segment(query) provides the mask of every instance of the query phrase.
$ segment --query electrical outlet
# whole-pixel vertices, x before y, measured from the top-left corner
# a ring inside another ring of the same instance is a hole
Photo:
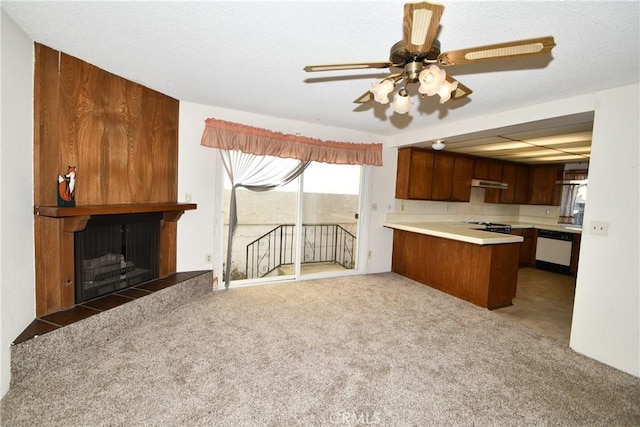
[[[607,236],[608,234],[608,222],[600,221],[592,221],[591,220],[589,229],[590,234],[603,236]]]
[[[211,264],[212,262],[212,255],[210,254],[205,254],[205,263],[207,264]]]
[[[378,208],[378,204],[374,202],[373,204],[372,202],[371,209],[372,211],[376,211]]]
[[[190,193],[185,193],[185,201],[186,203],[190,203],[192,199],[192,194]]]

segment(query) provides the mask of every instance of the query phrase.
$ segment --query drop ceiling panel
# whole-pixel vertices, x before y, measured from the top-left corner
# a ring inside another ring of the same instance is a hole
[[[516,129],[511,128],[495,129],[492,134],[484,130],[481,135],[459,135],[445,140],[446,151],[531,164],[588,162],[590,157],[593,121],[593,113],[583,114],[523,125]],[[431,141],[425,141],[421,145],[427,147],[431,146]]]

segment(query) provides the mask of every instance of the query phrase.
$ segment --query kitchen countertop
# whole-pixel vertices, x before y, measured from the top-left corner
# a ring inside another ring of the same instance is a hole
[[[385,221],[382,225],[389,228],[457,240],[480,245],[485,245],[511,243],[517,243],[525,240],[522,236],[502,234],[483,230],[479,225],[463,222],[448,222],[444,221],[440,222],[418,221]],[[512,228],[532,228],[559,231],[580,234],[582,230],[577,227],[531,223],[527,222],[508,222]]]
[[[476,224],[453,222],[411,222],[395,221],[393,222],[384,222],[383,226],[390,228],[422,234],[451,239],[481,245],[486,245],[510,243],[518,243],[524,240],[522,236],[503,234],[483,230]]]

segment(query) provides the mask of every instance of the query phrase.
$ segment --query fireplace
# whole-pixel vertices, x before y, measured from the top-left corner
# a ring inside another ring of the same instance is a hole
[[[124,289],[159,277],[160,239],[160,224],[163,216],[161,212],[115,215],[93,215],[83,230],[74,233],[75,300],[76,304]]]

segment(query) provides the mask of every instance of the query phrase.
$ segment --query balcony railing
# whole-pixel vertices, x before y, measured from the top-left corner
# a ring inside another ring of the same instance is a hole
[[[346,269],[353,269],[355,265],[355,250],[356,237],[351,233],[338,224],[302,224],[303,246],[301,264],[334,262]],[[295,245],[296,226],[292,224],[284,224],[276,227],[246,246],[246,279],[265,277],[280,267],[294,264],[296,252]]]

